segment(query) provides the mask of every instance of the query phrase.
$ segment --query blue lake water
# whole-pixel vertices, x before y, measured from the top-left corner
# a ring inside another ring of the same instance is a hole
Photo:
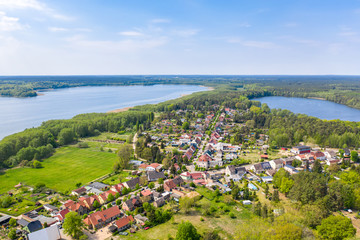
[[[339,104],[328,101],[315,99],[299,98],[285,97],[272,96],[268,97],[264,97],[251,100],[259,101],[262,103],[266,103],[271,109],[277,108],[290,110],[291,112],[304,114],[322,119],[331,120],[338,119],[346,121],[360,121],[360,110],[348,107],[344,105]]]
[[[0,97],[0,139],[8,135],[25,130],[23,129],[39,126],[44,121],[54,119],[67,119],[82,113],[101,112],[105,112],[126,107],[148,104],[153,104],[180,97],[184,94],[190,94],[195,92],[208,90],[204,87],[189,85],[153,85],[151,86],[113,86],[85,87],[69,88],[42,92],[43,95],[31,98],[18,98]]]

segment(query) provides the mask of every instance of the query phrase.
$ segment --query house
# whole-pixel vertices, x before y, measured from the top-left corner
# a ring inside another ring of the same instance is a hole
[[[72,191],[71,194],[72,195],[81,196],[79,195],[84,195],[87,191],[85,187],[82,187],[77,189]]]
[[[299,145],[301,146],[296,146],[291,149],[291,152],[296,154],[300,154],[309,153],[311,152],[311,148],[309,146]]]
[[[337,153],[336,155],[335,151],[329,150],[327,151],[324,152],[324,153],[327,159],[336,159],[337,157]]]
[[[327,159],[326,162],[326,164],[330,166],[331,165],[335,165],[339,163],[341,161],[338,159]]]
[[[84,223],[90,227],[88,228],[97,228],[97,229],[102,227],[108,223],[115,220],[117,218],[121,216],[121,212],[117,205],[102,211],[100,211],[93,213],[90,215],[85,219],[84,218]]]
[[[314,158],[316,160],[322,161],[326,160],[326,157],[324,153],[320,151],[316,151],[318,152],[311,152],[311,154]]]
[[[138,214],[134,216],[134,218],[137,224],[144,225],[146,221],[147,223],[148,219],[148,218],[144,216],[142,216],[139,214]]]
[[[246,173],[247,172],[245,168],[246,167],[236,167],[232,165],[228,165],[225,170],[225,178],[226,182],[230,182],[231,180],[236,181],[240,181]]]
[[[261,162],[263,163],[259,163],[261,164],[263,169],[266,171],[267,170],[271,170],[272,168],[269,162]]]
[[[146,170],[149,165],[145,164],[141,164],[140,166],[139,164],[138,170],[142,171],[146,171]]]
[[[265,170],[263,168],[261,163],[257,163],[250,167],[250,169],[256,173],[256,174],[260,174],[264,172]]]
[[[11,216],[3,216],[1,217],[0,218],[0,226],[7,225],[9,222],[11,218]]]
[[[134,222],[134,218],[130,215],[125,217],[119,219],[119,220],[116,221],[114,225],[116,226],[118,231],[123,231],[131,227],[131,223]]]
[[[89,186],[89,187],[97,189],[102,191],[103,190],[109,187],[109,185],[103,183],[97,182],[93,182],[87,186]]]
[[[48,227],[35,232],[28,234],[28,239],[31,240],[58,240],[62,239],[61,236],[59,229],[57,225],[53,225],[53,226]]]
[[[344,157],[350,157],[351,153],[349,149],[347,148],[342,149],[344,150]]]
[[[164,179],[165,179],[165,176],[163,172],[152,171],[148,171],[147,173],[148,181],[156,181],[161,178]]]
[[[283,165],[283,160],[281,159],[274,159],[276,160],[271,160],[269,163],[273,169],[277,170],[281,168],[283,168],[284,164]]]
[[[110,190],[116,192],[120,193],[121,195],[122,190],[124,187],[125,186],[121,183],[111,186]]]
[[[23,228],[29,224],[29,222],[24,219],[20,218],[22,219],[18,219],[17,222],[17,224]]]
[[[57,218],[59,222],[62,222],[65,218],[66,214],[70,212],[68,209],[64,209],[60,211],[59,211],[55,218]]]
[[[43,206],[45,210],[49,211],[50,212],[58,211],[58,208],[49,204],[44,204]]]
[[[140,178],[139,177],[135,178],[134,178],[122,184],[127,188],[132,189],[132,190],[135,189],[137,184],[140,184]]]
[[[155,201],[154,201],[153,205],[156,207],[160,207],[164,205],[165,205],[165,202],[164,198],[160,198],[158,199]]]
[[[164,189],[165,191],[169,191],[169,193],[172,189],[176,188],[176,184],[174,183],[173,179],[168,179],[170,180],[166,180],[164,183]]]
[[[122,208],[125,211],[131,211],[135,210],[135,208],[141,205],[140,200],[141,199],[137,196],[135,197],[134,197],[130,199],[129,199],[123,203]]]
[[[187,181],[191,180],[191,176],[189,172],[183,172],[185,173],[181,173],[180,176],[183,180],[187,180]]]
[[[173,189],[180,185],[184,182],[182,178],[179,176],[178,176],[173,179],[166,180],[164,183],[164,189],[165,191],[169,191],[169,192]]]
[[[141,198],[142,203],[147,202],[149,202],[153,200],[154,198],[154,196],[152,192],[150,191],[152,190],[146,189],[140,192]]]
[[[289,165],[285,165],[284,168],[284,169],[291,174],[294,174],[299,172],[293,167],[294,166]]]
[[[40,221],[38,220],[30,222],[25,226],[24,226],[23,230],[29,233],[32,233],[42,229],[43,227]]]

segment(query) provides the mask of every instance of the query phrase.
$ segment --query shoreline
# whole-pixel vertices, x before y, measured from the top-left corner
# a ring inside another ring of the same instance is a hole
[[[118,109],[111,110],[106,112],[107,113],[116,113],[128,111],[128,110],[133,108],[137,106],[129,106],[131,107],[126,107]],[[212,91],[216,89],[213,87],[209,87],[202,85],[199,86],[202,87],[206,88],[206,91]],[[192,94],[181,94],[179,98],[184,97]]]
[[[112,110],[111,110],[105,113],[116,113],[128,111],[130,109],[135,107],[136,106],[132,106],[130,107],[126,107],[118,109]]]

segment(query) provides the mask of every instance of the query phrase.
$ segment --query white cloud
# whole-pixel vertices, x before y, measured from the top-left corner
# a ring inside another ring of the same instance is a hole
[[[11,17],[7,16],[5,12],[0,12],[0,31],[14,31],[23,29],[23,27],[19,22],[19,18]]]
[[[118,34],[123,36],[132,37],[136,37],[143,36],[143,33],[136,31],[125,31],[123,32],[119,32]]]
[[[42,12],[47,15],[56,19],[67,21],[69,21],[73,20],[73,18],[57,13],[54,9],[50,8],[37,0],[0,0],[0,9],[5,9],[9,10],[14,9],[31,9],[36,10]]]
[[[49,27],[49,29],[48,27],[49,31],[54,32],[65,32],[69,30],[70,29],[59,27]]]
[[[45,10],[46,9],[45,5],[42,4],[36,0],[0,0],[0,8],[17,9],[23,9],[28,8],[35,9],[41,11]]]

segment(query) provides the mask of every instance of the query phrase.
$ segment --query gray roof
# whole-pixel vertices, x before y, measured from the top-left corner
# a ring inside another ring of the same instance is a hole
[[[127,188],[133,189],[137,186],[136,185],[140,183],[140,178],[136,177],[138,178],[134,178],[124,183],[129,187]]]
[[[33,221],[29,223],[28,224],[27,226],[30,232],[31,233],[39,230],[42,229],[42,225],[40,221],[38,220],[34,221]]]
[[[147,173],[148,175],[148,179],[150,180],[154,180],[154,179],[156,180],[162,178],[163,178],[164,180],[165,176],[163,172],[152,171],[148,171]]]
[[[11,217],[12,216],[2,216],[4,217],[0,217],[0,224],[2,223],[6,223],[9,222],[9,221]]]
[[[23,226],[23,227],[28,225],[29,222],[24,219],[18,219],[17,222],[17,224]]]
[[[103,183],[98,182],[94,182],[88,185],[89,186],[93,188],[97,188],[96,189],[100,190],[109,186],[110,185],[107,185]]]

